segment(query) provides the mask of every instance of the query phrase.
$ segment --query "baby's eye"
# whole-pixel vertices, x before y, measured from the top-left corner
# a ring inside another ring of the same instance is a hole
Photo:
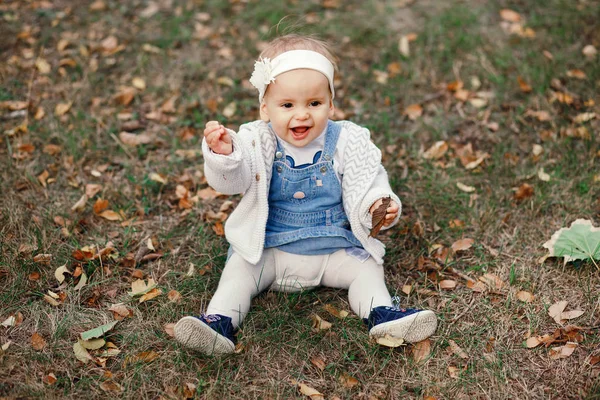
[[[320,101],[313,101],[309,104],[311,105],[309,106],[316,107],[322,104]]]
[[[292,104],[290,103],[286,103],[282,104],[282,107],[287,108],[291,108],[292,106]]]

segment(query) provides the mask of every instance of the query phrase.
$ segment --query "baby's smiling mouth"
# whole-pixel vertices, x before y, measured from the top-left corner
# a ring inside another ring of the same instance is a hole
[[[291,128],[294,133],[298,134],[302,134],[309,130],[311,128],[307,126],[301,126],[297,127]]]

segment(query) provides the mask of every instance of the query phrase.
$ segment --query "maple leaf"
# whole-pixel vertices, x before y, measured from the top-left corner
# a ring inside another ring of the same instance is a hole
[[[576,260],[583,260],[590,259],[599,270],[600,268],[595,260],[600,260],[600,228],[594,227],[590,220],[578,219],[573,222],[569,228],[561,228],[552,235],[551,239],[542,245],[549,250],[549,257],[564,257],[564,263]]]

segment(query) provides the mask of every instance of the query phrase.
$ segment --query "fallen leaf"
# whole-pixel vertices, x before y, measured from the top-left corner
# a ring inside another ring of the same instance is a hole
[[[92,356],[88,353],[88,351],[81,345],[79,341],[74,344],[73,349],[75,355],[77,359],[81,361],[85,364],[91,360],[93,360]]]
[[[510,22],[520,22],[521,20],[521,15],[518,13],[512,10],[508,9],[503,9],[501,10],[500,11],[500,15],[503,20]]]
[[[407,107],[406,108],[403,113],[404,115],[408,116],[409,119],[414,121],[415,120],[419,118],[423,113],[423,109],[421,105],[419,104],[412,104]]]
[[[99,338],[94,338],[96,339],[84,340],[80,340],[79,342],[83,348],[84,348],[88,350],[96,350],[102,348],[106,343],[105,339]]]
[[[516,295],[517,299],[521,301],[521,302],[530,303],[534,301],[534,296],[532,293],[525,291],[518,291]]]
[[[459,346],[457,345],[455,341],[451,340],[449,340],[450,348],[453,353],[459,357],[464,359],[468,359],[469,357],[467,353]]]
[[[538,178],[543,181],[548,182],[550,181],[550,175],[544,171],[544,168],[540,168],[540,170],[538,170]]]
[[[108,208],[109,204],[108,200],[102,199],[103,198],[98,198],[93,206],[93,210],[95,214],[99,214]]]
[[[577,318],[584,314],[584,311],[580,310],[564,311],[569,301],[560,301],[555,303],[548,309],[548,313],[550,317],[554,319],[557,324],[561,324],[567,320]]]
[[[174,328],[176,324],[174,323],[168,323],[163,326],[163,327],[166,333],[171,337],[175,337]]]
[[[439,286],[441,289],[448,290],[452,290],[456,288],[457,282],[453,280],[443,280],[439,282]]]
[[[341,373],[339,377],[339,381],[343,386],[347,388],[351,388],[359,384],[359,381],[355,378],[348,374],[344,372],[342,373]]]
[[[400,338],[394,337],[388,334],[385,334],[385,335],[381,337],[377,337],[375,340],[377,344],[387,347],[394,348],[404,345],[405,345],[404,339]]]
[[[46,347],[47,343],[43,337],[39,334],[36,332],[34,332],[31,338],[31,342],[32,348],[38,351],[42,350]]]
[[[548,356],[552,359],[559,359],[566,358],[572,355],[575,350],[578,346],[578,344],[573,342],[568,342],[564,345],[559,347],[553,347],[550,351]]]
[[[431,352],[431,344],[430,339],[425,339],[425,340],[415,343],[412,348],[412,355],[414,362],[419,363],[427,360]]]
[[[132,364],[140,362],[147,363],[149,363],[153,361],[160,356],[159,355],[159,354],[154,351],[150,350],[152,351],[147,351],[139,353],[135,355],[129,356],[126,357],[123,363],[123,368],[125,368],[128,364]]]
[[[459,372],[460,371],[457,367],[451,366],[449,366],[448,369],[449,374],[451,378],[457,379],[460,377]]]
[[[149,278],[147,283],[142,280],[137,280],[132,282],[131,287],[132,287],[132,291],[128,293],[129,295],[133,297],[138,295],[142,295],[148,292],[156,286],[156,282],[151,278]]]
[[[586,45],[582,50],[583,55],[587,57],[585,58],[591,59],[595,58],[598,52],[596,48],[592,45]]]
[[[152,143],[153,140],[151,136],[146,133],[141,133],[137,134],[123,131],[119,133],[119,139],[125,144],[129,146],[133,146],[134,147],[143,144],[147,144]]]
[[[125,304],[121,303],[117,304],[114,304],[109,307],[108,310],[113,312],[113,316],[114,316],[116,320],[121,320],[126,317],[132,316],[133,312],[127,308]]]
[[[504,284],[504,283],[501,278],[500,278],[496,275],[489,273],[487,273],[480,277],[479,276],[479,281],[483,282],[485,284],[490,288],[493,290],[499,290],[503,288]]]
[[[45,384],[49,385],[53,385],[57,380],[57,378],[54,373],[50,372],[50,373],[46,375],[42,378],[42,382]]]
[[[423,158],[437,160],[441,158],[445,155],[449,148],[448,144],[444,141],[439,141],[435,143],[430,147],[430,148],[423,153]]]
[[[39,280],[41,276],[39,272],[35,271],[37,272],[33,272],[28,275],[28,280],[33,281],[37,281]]]
[[[551,237],[551,239],[544,243],[543,247],[549,250],[549,257],[564,257],[565,263],[581,259],[581,260],[590,259],[596,260],[600,259],[600,228],[594,227],[591,220],[578,219],[571,223],[570,228],[562,228],[556,231]]]
[[[581,113],[571,119],[576,123],[582,124],[591,120],[597,117],[596,113],[592,112],[588,112],[586,113]]]
[[[567,71],[566,75],[569,77],[570,77],[583,80],[587,79],[587,77],[584,71],[578,69],[575,69]]]
[[[55,108],[55,115],[60,116],[64,115],[65,114],[71,109],[72,103],[73,102],[70,102],[66,103],[58,103]]]
[[[139,303],[141,303],[154,298],[162,294],[162,290],[158,288],[154,288],[149,291],[141,296],[139,300]]]
[[[149,174],[149,178],[153,181],[165,184],[167,183],[167,179],[165,178],[161,175],[153,172]]]
[[[474,239],[466,238],[465,239],[461,239],[456,241],[452,244],[451,248],[453,251],[455,253],[459,251],[463,251],[467,250],[471,248],[474,242]]]
[[[320,370],[323,371],[326,367],[326,363],[324,359],[318,356],[313,356],[310,361],[311,361],[312,364]]]
[[[113,321],[111,322],[81,333],[80,336],[82,340],[87,340],[95,338],[97,338],[103,335],[107,332],[113,329],[114,327],[118,322],[119,321]]]
[[[306,384],[298,382],[294,380],[291,380],[293,384],[298,386],[300,393],[306,396],[310,397],[311,400],[323,400],[326,398],[322,394],[313,388],[306,385]]]
[[[523,93],[528,93],[532,91],[532,87],[525,81],[524,81],[522,77],[518,76],[517,79],[520,89]]]
[[[79,212],[83,211],[83,210],[85,207],[88,200],[88,196],[85,194],[81,196],[81,197],[71,208],[72,211]]]
[[[475,187],[469,186],[464,184],[460,182],[457,182],[456,185],[458,189],[462,191],[467,193],[471,193],[475,191],[476,189]]]
[[[317,332],[321,330],[326,330],[331,329],[332,325],[331,323],[325,320],[324,320],[319,316],[315,314],[314,314],[312,315],[311,316],[312,324],[312,328],[314,332]]]
[[[532,185],[525,183],[523,183],[516,191],[514,194],[514,199],[518,201],[521,201],[528,198],[532,197],[534,194],[534,189]]]
[[[111,380],[106,380],[108,381],[105,381],[100,384],[100,388],[106,392],[108,392],[119,393],[123,391],[123,387],[117,383]]]
[[[106,210],[102,212],[97,215],[99,216],[110,221],[119,221],[123,220],[123,217],[119,214],[112,210]]]
[[[168,292],[167,296],[170,301],[173,302],[177,303],[181,301],[182,300],[182,296],[179,292],[175,290],[172,290]]]
[[[39,264],[48,265],[49,265],[53,257],[52,254],[39,254],[35,256],[34,255],[33,261]]]

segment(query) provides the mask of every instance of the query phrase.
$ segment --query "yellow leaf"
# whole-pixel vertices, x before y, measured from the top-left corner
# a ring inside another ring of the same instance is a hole
[[[149,174],[149,178],[153,181],[165,184],[167,183],[167,179],[160,175],[161,174],[155,173],[154,172]]]
[[[388,334],[385,334],[384,336],[376,338],[376,343],[379,343],[378,344],[386,347],[395,348],[400,346],[405,345],[404,340],[405,339],[394,337]]]
[[[140,90],[145,90],[146,88],[146,84],[143,78],[135,77],[132,81],[132,85],[136,88]]]
[[[79,344],[84,348],[90,350],[96,350],[101,348],[105,345],[106,341],[102,338],[94,338],[96,339],[84,340],[79,340]]]
[[[154,298],[162,294],[162,290],[158,289],[159,288],[155,288],[153,289],[152,289],[148,292],[140,297],[139,302],[140,303]]]
[[[149,278],[147,283],[140,279],[133,281],[131,285],[132,289],[132,291],[128,294],[133,297],[137,295],[145,294],[156,286],[156,282],[151,278]]]
[[[322,318],[315,314],[314,313],[311,317],[312,321],[312,325],[313,331],[317,332],[321,330],[327,330],[331,328],[332,324],[329,322],[322,319]]]
[[[80,342],[79,341],[73,345],[73,350],[76,357],[76,358],[86,364],[88,361],[93,360],[93,359],[86,349],[82,346]]]
[[[476,189],[475,187],[469,186],[464,184],[460,182],[457,182],[456,185],[461,191],[468,193],[474,192]]]
[[[44,59],[42,58],[38,58],[35,63],[36,68],[37,68],[40,73],[41,74],[46,75],[50,73],[51,71],[51,67],[49,63]]]
[[[182,297],[182,296],[179,292],[175,290],[171,290],[167,295],[167,296],[171,302],[173,302],[177,303],[181,301]]]
[[[56,105],[55,110],[55,115],[60,116],[61,116],[67,113],[70,109],[72,105],[72,102],[67,102],[69,103],[60,103]]]

